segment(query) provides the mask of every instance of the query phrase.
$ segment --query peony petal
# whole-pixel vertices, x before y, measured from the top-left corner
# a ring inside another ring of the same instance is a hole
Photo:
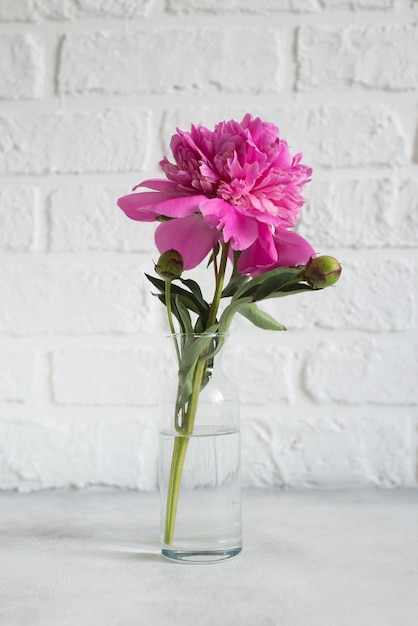
[[[192,269],[198,265],[207,255],[221,237],[221,233],[210,227],[199,215],[192,215],[181,219],[167,221],[160,224],[157,228],[155,234],[155,241],[158,249],[161,254],[167,250],[174,249],[182,255],[185,269]]]
[[[258,227],[256,221],[241,214],[231,208],[223,230],[224,241],[231,241],[231,247],[235,250],[242,250],[247,248],[254,243],[257,238],[258,232]]]
[[[215,228],[217,228],[220,224],[222,212],[226,203],[225,201],[219,198],[215,198],[211,199],[205,198],[205,200],[200,203],[200,210],[205,219],[205,221]]]
[[[264,236],[264,239],[259,238],[250,248],[242,252],[239,259],[237,269],[242,274],[249,274],[256,276],[266,271],[284,266],[293,266],[306,264],[311,256],[316,254],[310,243],[295,232],[282,229],[276,229],[276,232],[270,237],[275,250],[275,254],[268,245],[268,238]]]
[[[231,204],[219,198],[207,200],[200,203],[200,209],[206,221],[219,230],[223,230],[223,237],[225,241],[231,241],[232,248],[236,250],[243,250],[249,247],[257,239],[258,233],[258,226],[256,220],[249,218],[241,212],[237,211]]]
[[[175,196],[184,195],[184,191],[178,190],[178,184],[172,181],[168,181],[164,179],[148,179],[143,181],[134,187],[132,190],[133,191],[141,187],[146,187],[157,191],[161,191],[167,193],[171,196]]]
[[[242,252],[239,258],[237,269],[240,274],[252,274],[257,271],[258,268],[264,268],[269,267],[279,260],[272,232],[269,227],[264,224],[259,224],[259,235],[257,240],[248,248]]]
[[[282,229],[276,229],[274,238],[276,247],[278,254],[278,259],[279,265],[276,267],[285,266],[293,266],[302,264],[306,264],[311,256],[315,255],[315,251],[309,242],[301,236],[295,232]]]
[[[147,208],[141,207],[140,201],[138,197],[144,194],[129,194],[118,199],[117,204],[127,216],[131,219],[146,222],[150,222],[155,221],[158,215],[153,205],[151,205]]]
[[[163,216],[175,218],[182,218],[191,215],[199,210],[199,204],[206,196],[197,195],[193,196],[189,196],[173,197],[168,194],[161,192],[143,192],[124,196],[118,200],[118,206],[124,211],[126,215],[132,219],[140,221],[154,221],[157,216]]]

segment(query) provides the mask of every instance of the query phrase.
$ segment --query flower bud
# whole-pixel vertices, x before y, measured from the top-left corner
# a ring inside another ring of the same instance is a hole
[[[342,269],[338,260],[330,256],[320,256],[315,258],[311,257],[305,268],[305,278],[309,285],[314,289],[322,289],[336,283],[340,276]]]
[[[155,266],[155,270],[157,274],[165,280],[171,281],[175,279],[180,277],[184,269],[183,260],[182,256],[175,250],[167,250],[160,256],[156,265]]]

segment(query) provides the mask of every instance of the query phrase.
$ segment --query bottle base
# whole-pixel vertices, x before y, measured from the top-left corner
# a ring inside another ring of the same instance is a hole
[[[190,550],[178,549],[162,548],[161,553],[165,558],[171,561],[189,563],[195,563],[199,564],[220,562],[236,558],[242,552],[242,546],[229,549],[201,550]]]

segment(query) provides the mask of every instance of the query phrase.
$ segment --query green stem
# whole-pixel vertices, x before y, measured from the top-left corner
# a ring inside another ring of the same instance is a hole
[[[175,522],[177,510],[179,493],[182,473],[187,449],[190,437],[176,436],[174,442],[167,496],[166,511],[164,531],[164,543],[169,545],[173,542]]]
[[[190,438],[193,430],[201,384],[206,362],[204,361],[199,361],[196,366],[192,392],[188,407],[186,424],[182,434],[175,437],[167,495],[166,513],[164,531],[164,542],[169,545],[173,542],[175,523],[177,511],[181,480],[186,453]]]
[[[213,264],[215,280],[216,282],[218,278],[218,272],[217,255],[218,249],[217,251],[217,246],[216,244],[213,248],[212,252],[213,260]]]
[[[230,241],[222,245],[222,252],[219,270],[216,282],[214,297],[211,305],[207,324],[207,328],[214,324],[216,322],[216,318],[221,298],[224,282],[226,267],[228,259]]]
[[[169,545],[173,542],[180,488],[183,469],[190,436],[193,432],[202,380],[206,365],[206,361],[203,359],[197,362],[193,380],[192,391],[188,405],[184,421],[182,424],[182,434],[175,437],[170,472],[168,488],[164,533],[164,542]],[[229,250],[229,242],[223,245],[220,265],[216,272],[216,283],[214,297],[210,309],[206,329],[215,323],[222,293]],[[166,302],[168,302],[169,291],[166,291]]]
[[[165,285],[165,292],[166,306],[169,326],[172,335],[176,353],[177,357],[178,363],[180,363],[180,352],[177,340],[175,335],[176,333],[173,321],[173,318],[171,302],[171,280],[166,280]]]

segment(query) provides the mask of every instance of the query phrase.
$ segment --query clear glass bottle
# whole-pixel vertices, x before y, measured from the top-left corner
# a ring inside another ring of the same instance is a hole
[[[178,561],[201,562],[221,561],[237,556],[242,548],[239,404],[238,394],[232,382],[225,376],[222,366],[222,350],[206,360],[201,353],[199,361],[205,364],[198,391],[197,405],[193,411],[193,419],[187,425],[179,420],[176,400],[179,388],[178,379],[171,387],[171,392],[164,393],[161,402],[163,424],[160,433],[159,469],[161,508],[161,538],[162,554],[167,558]],[[212,335],[210,351],[212,355],[225,340],[225,336]],[[170,341],[178,346],[182,344],[184,335],[169,336]],[[186,407],[186,417],[190,418],[192,401],[190,397]],[[196,388],[196,371],[193,384]],[[174,362],[173,371],[177,368]]]

